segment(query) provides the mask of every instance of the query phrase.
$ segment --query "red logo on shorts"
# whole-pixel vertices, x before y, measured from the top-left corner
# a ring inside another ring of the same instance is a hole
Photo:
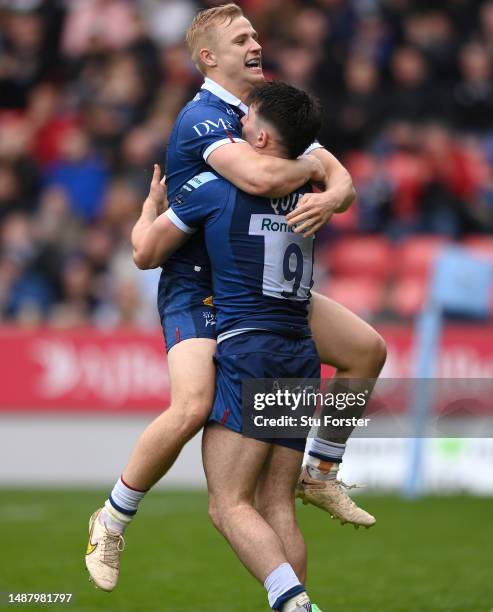
[[[220,422],[221,425],[225,425],[231,413],[232,412],[228,409],[226,409]]]

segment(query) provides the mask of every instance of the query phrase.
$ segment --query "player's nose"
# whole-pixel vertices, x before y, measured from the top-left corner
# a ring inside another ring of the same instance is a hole
[[[258,41],[253,38],[251,40],[251,45],[250,50],[257,51],[261,51],[262,49],[262,47]]]

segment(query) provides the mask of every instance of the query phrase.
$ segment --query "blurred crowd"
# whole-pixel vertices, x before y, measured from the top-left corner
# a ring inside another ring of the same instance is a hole
[[[164,164],[166,145],[176,114],[201,84],[201,77],[191,62],[182,38],[196,10],[222,3],[213,1],[165,0],[0,0],[0,320],[32,325],[45,323],[64,327],[92,323],[106,327],[133,325],[152,328],[158,323],[155,305],[158,271],[140,272],[132,264],[129,235],[148,189],[153,161]],[[338,216],[321,237],[322,245],[356,234],[383,236],[394,244],[417,234],[433,234],[460,241],[470,234],[489,234],[493,229],[493,0],[452,0],[444,2],[401,0],[238,0],[261,36],[265,73],[316,93],[326,108],[321,141],[346,164],[353,176],[359,199],[348,213]]]

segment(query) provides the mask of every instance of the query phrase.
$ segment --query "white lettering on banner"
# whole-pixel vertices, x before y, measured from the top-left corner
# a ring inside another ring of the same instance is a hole
[[[436,378],[468,379],[485,378],[493,378],[493,357],[482,353],[479,349],[462,345],[451,346],[444,343],[438,360]],[[413,356],[411,348],[397,348],[390,340],[387,360],[381,374],[381,378],[413,378]]]
[[[138,330],[103,332],[88,327],[80,332],[48,330],[27,332],[0,326],[0,361],[3,360],[3,375],[0,386],[0,413],[14,409],[20,411],[42,408],[68,411],[87,408],[91,411],[123,409],[127,412],[146,410],[160,411],[168,403],[169,393],[166,364],[161,331],[146,333]],[[444,326],[444,334],[437,365],[437,377],[470,379],[483,378],[493,379],[493,325],[448,325]],[[412,328],[389,325],[378,329],[387,342],[388,357],[382,377],[388,379],[413,378]],[[261,235],[264,242],[275,236],[286,240],[283,260],[287,264],[280,280],[283,291],[293,295],[295,288],[301,293],[305,264],[298,266],[300,254],[291,241],[297,235],[290,232],[274,231],[271,223],[270,231],[264,226]],[[266,215],[261,214],[256,227],[259,234]],[[284,222],[283,218],[275,215],[271,208],[272,221]],[[275,256],[269,249],[267,264]],[[403,406],[400,402],[395,408],[398,413]],[[324,369],[327,376],[332,376],[330,369]]]
[[[148,347],[135,343],[122,345],[116,344],[106,348],[93,344],[86,344],[78,348],[69,341],[51,340],[41,340],[35,343],[33,355],[43,368],[38,385],[39,394],[45,399],[56,398],[69,394],[76,394],[82,398],[92,395],[111,403],[117,404],[134,399],[163,397],[169,390],[168,374],[160,355]]]
[[[223,131],[230,130],[234,129],[231,123],[220,118],[215,122],[209,119],[202,122],[200,122],[194,125],[193,128],[199,136],[204,136],[210,133],[220,129]]]
[[[477,349],[461,346],[456,346],[443,349],[439,364],[437,376],[441,378],[493,378],[493,359],[486,360]]]

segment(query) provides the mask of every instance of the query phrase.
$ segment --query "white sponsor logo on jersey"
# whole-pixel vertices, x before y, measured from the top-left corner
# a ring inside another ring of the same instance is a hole
[[[202,122],[200,122],[194,125],[193,128],[199,136],[204,136],[217,131],[218,130],[225,131],[234,129],[232,124],[228,121],[226,121],[222,118],[218,118],[217,122],[208,119]]]

